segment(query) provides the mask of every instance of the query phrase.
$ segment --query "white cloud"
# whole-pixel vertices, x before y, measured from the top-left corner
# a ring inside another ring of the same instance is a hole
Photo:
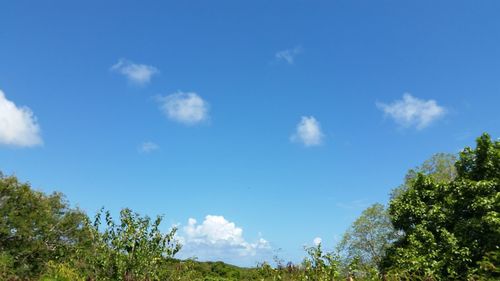
[[[299,46],[296,47],[292,49],[288,49],[277,52],[275,55],[276,60],[281,61],[285,61],[289,64],[293,64],[296,56],[302,52],[302,48]]]
[[[308,117],[302,115],[301,120],[297,125],[296,131],[291,137],[291,141],[296,142],[300,142],[307,146],[316,146],[322,144],[324,136],[321,130],[319,122],[312,116]]]
[[[111,67],[111,70],[119,73],[126,76],[129,81],[141,85],[149,83],[153,75],[159,73],[159,70],[153,66],[141,64],[136,64],[132,62],[125,59],[120,59],[116,64]]]
[[[389,104],[381,103],[376,103],[376,106],[386,114],[392,118],[397,123],[404,127],[409,127],[414,126],[419,130],[428,126],[433,122],[446,114],[446,109],[443,107],[438,105],[435,100],[424,100],[413,97],[410,93],[405,93],[402,100],[397,100]]]
[[[0,90],[0,144],[24,147],[29,147],[43,144],[40,134],[40,128],[36,118],[33,113],[29,108],[24,106],[18,107],[11,101],[7,99],[3,91]]]
[[[322,239],[321,237],[317,237],[313,239],[313,243],[316,247],[317,246],[322,243]]]
[[[157,98],[161,104],[160,108],[164,113],[167,117],[175,121],[186,124],[195,124],[203,121],[207,119],[208,117],[209,106],[207,102],[200,97],[200,96],[193,92],[183,93],[185,92],[179,92],[163,97]]]
[[[159,149],[159,145],[156,144],[156,143],[149,141],[142,143],[139,148],[140,152],[147,153],[149,153]]]
[[[196,256],[199,260],[221,260],[233,263],[247,265],[254,265],[253,263],[259,260],[270,253],[271,248],[268,241],[261,237],[254,242],[249,242],[244,239],[242,228],[236,226],[234,222],[227,221],[223,216],[207,215],[202,223],[198,223],[195,219],[190,218],[187,225],[183,228],[183,232],[178,238],[183,247],[179,255],[184,258]]]

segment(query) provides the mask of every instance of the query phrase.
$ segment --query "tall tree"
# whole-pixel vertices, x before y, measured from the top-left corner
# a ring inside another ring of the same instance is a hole
[[[382,204],[376,203],[364,210],[361,214],[345,233],[339,245],[339,250],[343,253],[345,266],[350,268],[350,271],[357,271],[359,275],[366,276],[378,271],[378,268],[383,258],[388,247],[399,238],[401,232],[394,229],[388,212]],[[405,192],[414,182],[418,174],[424,174],[438,182],[444,183],[452,181],[457,175],[457,171],[455,167],[455,163],[457,159],[454,154],[442,153],[437,153],[420,165],[408,171],[405,177],[404,183],[392,191],[391,197],[396,198]]]
[[[86,216],[80,210],[70,208],[61,193],[54,193],[46,196],[43,192],[33,191],[28,183],[22,183],[14,176],[3,176],[0,172],[0,250],[3,267],[9,266],[12,274],[22,278],[36,276],[45,269],[45,265],[49,260],[62,261],[74,253],[76,245],[86,238],[83,227]]]
[[[436,153],[422,163],[421,165],[409,170],[405,176],[403,184],[396,188],[391,192],[391,199],[397,197],[409,188],[416,179],[418,174],[423,174],[428,176],[432,178],[435,182],[442,183],[450,182],[457,177],[457,170],[455,166],[457,159],[456,154],[444,153]]]
[[[353,223],[343,236],[342,240],[338,245],[340,252],[344,254],[345,262],[346,263],[356,267],[356,271],[361,275],[367,275],[377,271],[377,266],[381,261],[387,248],[397,237],[397,232],[395,232],[385,207],[381,204],[377,203],[364,210],[362,213]]]
[[[489,135],[483,134],[477,141],[476,149],[466,148],[460,153],[460,157],[456,164],[457,174],[456,178],[449,182],[443,182],[419,172],[410,186],[399,195],[392,199],[389,210],[394,227],[405,234],[390,247],[382,264],[386,271],[406,272],[423,276],[432,276],[437,279],[467,279],[479,274],[495,279],[500,277],[498,270],[498,257],[500,241],[500,141],[492,141]]]

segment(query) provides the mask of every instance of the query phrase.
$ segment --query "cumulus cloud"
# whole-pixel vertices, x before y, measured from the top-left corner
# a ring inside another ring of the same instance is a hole
[[[313,243],[316,247],[317,246],[322,243],[322,239],[321,237],[317,237],[313,239]]]
[[[302,52],[302,48],[299,46],[296,47],[292,49],[288,49],[280,51],[275,54],[275,57],[277,61],[284,61],[291,65],[292,63],[293,65],[296,56]]]
[[[198,223],[194,218],[190,218],[187,225],[183,228],[183,232],[178,238],[183,247],[179,254],[183,257],[191,257],[195,256],[201,260],[221,260],[233,263],[250,265],[259,260],[264,256],[270,253],[271,248],[269,242],[261,237],[254,242],[248,242],[243,236],[243,232],[242,228],[236,226],[234,222],[230,222],[222,216],[211,215],[207,215],[202,223]]]
[[[36,118],[30,108],[24,106],[19,107],[11,101],[7,99],[3,91],[0,90],[0,144],[23,147],[30,147],[43,144],[40,134],[40,128]]]
[[[209,107],[208,103],[200,97],[200,96],[193,92],[183,93],[185,92],[179,92],[163,97],[159,97],[158,100],[161,103],[160,107],[166,116],[172,120],[182,123],[190,125],[198,123],[208,119],[208,115]]]
[[[132,62],[125,59],[120,59],[116,64],[111,67],[112,71],[119,73],[125,76],[129,81],[133,83],[142,85],[146,84],[150,82],[153,75],[160,73],[158,69],[152,66],[143,64],[136,64]]]
[[[159,149],[159,145],[156,144],[156,143],[149,141],[142,143],[139,148],[139,151],[145,153],[149,153]]]
[[[414,126],[419,130],[428,126],[433,122],[446,114],[446,109],[443,107],[438,105],[435,100],[424,100],[413,97],[410,93],[405,93],[402,100],[397,100],[389,104],[381,103],[376,103],[376,106],[386,114],[384,115],[390,116],[395,122],[404,127],[410,127]]]
[[[312,116],[308,117],[302,115],[301,120],[297,125],[296,132],[290,137],[291,141],[296,142],[300,142],[307,146],[314,146],[321,145],[323,141],[324,136],[321,130],[319,122]]]

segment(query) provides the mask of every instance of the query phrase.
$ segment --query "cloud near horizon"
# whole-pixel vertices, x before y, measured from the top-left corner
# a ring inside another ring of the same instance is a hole
[[[31,109],[25,106],[19,107],[13,102],[7,99],[3,91],[0,89],[0,144],[11,146],[26,147],[31,147],[44,144],[40,134],[40,127],[35,116],[31,110]]]
[[[261,237],[254,242],[248,242],[243,236],[243,229],[236,226],[235,222],[230,222],[222,216],[212,215],[207,215],[202,223],[198,223],[196,219],[190,218],[186,226],[182,229],[182,233],[178,236],[178,240],[183,246],[179,255],[184,258],[196,257],[200,260],[208,260],[215,261],[220,260],[232,263],[247,265],[254,265],[253,263],[268,257],[271,251],[270,243]]]
[[[293,142],[298,142],[302,143],[305,147],[316,146],[323,144],[324,135],[321,130],[320,123],[312,116],[308,117],[303,115],[300,122],[296,125],[296,132],[289,138]]]
[[[149,83],[151,80],[152,76],[159,73],[158,69],[152,66],[143,64],[136,64],[131,61],[124,59],[120,59],[116,64],[111,67],[111,71],[119,73],[123,75],[131,82],[135,84],[143,85]]]
[[[415,127],[418,131],[427,127],[435,121],[446,114],[446,109],[438,104],[435,100],[425,100],[414,97],[408,93],[404,93],[402,100],[397,100],[389,104],[377,102],[376,106],[386,114],[384,115],[391,117],[395,122],[404,127]]]
[[[208,119],[209,104],[194,92],[182,92],[178,92],[164,97],[159,97],[158,100],[160,104],[160,108],[167,117],[172,120],[189,125],[199,123]]]

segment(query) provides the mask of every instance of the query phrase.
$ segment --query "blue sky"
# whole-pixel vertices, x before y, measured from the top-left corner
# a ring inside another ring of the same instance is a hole
[[[165,214],[165,229],[178,224],[180,238],[186,245],[180,256],[197,256],[201,259],[220,259],[240,265],[249,265],[277,254],[286,260],[301,260],[303,246],[320,236],[326,248],[333,248],[340,236],[361,211],[374,202],[386,203],[390,190],[401,183],[406,171],[438,152],[456,152],[466,145],[473,145],[475,137],[487,130],[496,139],[500,134],[500,26],[499,1],[264,1],[186,1],[8,1],[0,5],[0,170],[31,182],[38,190],[64,192],[70,202],[91,214],[103,206],[116,213],[125,206],[147,215]]]

